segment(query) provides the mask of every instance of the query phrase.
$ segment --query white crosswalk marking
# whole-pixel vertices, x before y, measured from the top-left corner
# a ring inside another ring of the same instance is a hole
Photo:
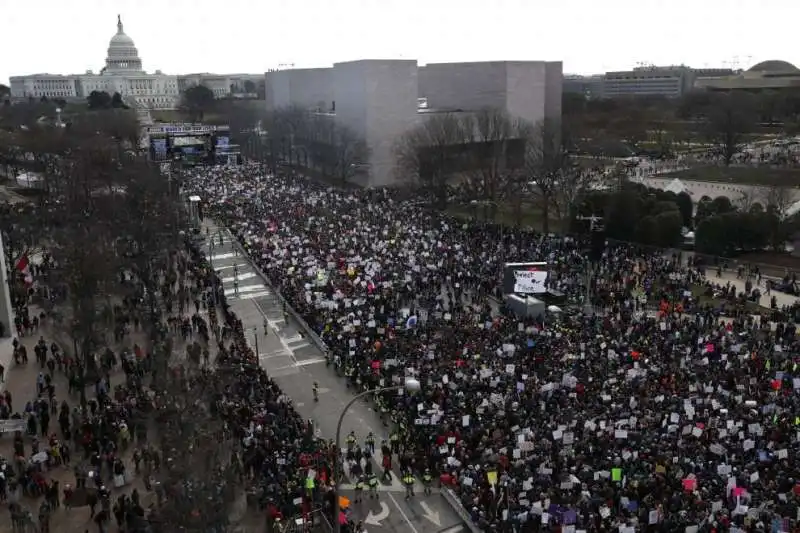
[[[237,253],[231,252],[226,252],[219,254],[217,253],[209,254],[209,256],[213,261],[229,259],[236,257],[240,257],[243,263],[246,259],[241,256],[242,255]]]
[[[249,299],[253,299],[272,295],[272,293],[268,290],[257,292],[251,292],[239,295],[238,299],[246,300]],[[236,299],[235,295],[232,299]]]
[[[222,278],[223,284],[232,283],[238,279],[240,283],[245,280],[256,278],[257,274],[253,272],[244,272],[246,273],[241,273],[237,276],[228,277]]]
[[[266,287],[262,284],[258,284],[256,285],[241,286],[237,289],[239,294],[255,292],[256,291],[265,291]],[[229,289],[226,288],[224,292],[226,297],[230,295],[235,295],[237,291],[234,287]]]

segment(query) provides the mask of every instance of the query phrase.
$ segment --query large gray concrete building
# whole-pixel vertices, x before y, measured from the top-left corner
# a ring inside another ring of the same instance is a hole
[[[557,119],[561,117],[562,77],[562,63],[539,61],[507,61],[433,64],[419,66],[416,60],[361,60],[333,64],[331,68],[278,70],[266,73],[266,103],[268,110],[295,106],[328,116],[340,124],[346,125],[365,140],[370,150],[369,185],[376,186],[390,185],[394,178],[394,148],[399,137],[433,112],[472,112],[488,107],[503,109],[513,116],[536,124],[546,118]]]

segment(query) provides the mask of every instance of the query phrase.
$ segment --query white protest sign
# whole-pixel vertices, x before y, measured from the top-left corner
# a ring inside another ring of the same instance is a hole
[[[514,270],[514,292],[517,293],[535,293],[534,294],[546,292],[545,283],[547,279],[548,273],[547,271],[537,270]]]

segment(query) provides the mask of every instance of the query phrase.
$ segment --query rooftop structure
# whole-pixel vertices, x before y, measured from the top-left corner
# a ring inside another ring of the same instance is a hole
[[[142,67],[142,62],[139,57],[137,49],[132,38],[125,34],[121,18],[118,14],[117,27],[117,32],[111,39],[108,46],[106,64],[103,72],[116,73],[134,72],[139,73],[143,72]]]
[[[179,105],[181,91],[190,85],[200,83],[207,84],[218,99],[232,94],[254,96],[253,87],[263,80],[263,75],[223,75],[203,74],[180,76],[165,74],[158,70],[153,73],[146,72],[133,39],[125,33],[122,18],[118,16],[115,34],[109,40],[104,65],[97,74],[89,70],[83,74],[68,75],[54,74],[36,74],[10,77],[11,98],[44,98],[72,100],[83,100],[93,91],[118,92],[129,105],[137,109],[174,109]]]
[[[742,90],[754,92],[769,90],[800,90],[800,70],[791,63],[780,60],[769,60],[758,63],[747,70],[728,75],[699,79],[695,83],[696,88],[714,91],[733,91]]]

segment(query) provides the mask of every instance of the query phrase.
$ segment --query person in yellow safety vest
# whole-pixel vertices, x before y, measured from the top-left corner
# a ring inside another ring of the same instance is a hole
[[[313,499],[313,494],[315,487],[315,482],[314,478],[310,477],[307,477],[305,483],[306,494],[309,499]]]
[[[365,479],[363,475],[358,478],[355,484],[354,491],[354,502],[359,504],[362,500],[362,496],[365,482],[364,484]]]
[[[347,449],[350,450],[354,447],[357,441],[356,435],[355,435],[354,431],[351,431],[346,438]]]
[[[402,480],[406,488],[406,493],[405,498],[408,499],[414,496],[414,484],[415,480],[414,477],[410,471],[407,471],[403,476]]]
[[[368,482],[369,488],[369,497],[378,499],[378,491],[377,493],[378,485],[378,477],[373,473],[370,477]]]
[[[399,434],[395,431],[393,431],[390,436],[391,449],[392,453],[399,453],[399,448],[400,438]]]
[[[430,469],[426,468],[423,474],[422,479],[424,487],[424,492],[427,496],[431,494],[431,486],[433,478],[431,474]]]
[[[369,450],[370,454],[374,455],[375,451],[375,437],[372,431],[370,431],[367,436],[365,440],[365,448]]]

